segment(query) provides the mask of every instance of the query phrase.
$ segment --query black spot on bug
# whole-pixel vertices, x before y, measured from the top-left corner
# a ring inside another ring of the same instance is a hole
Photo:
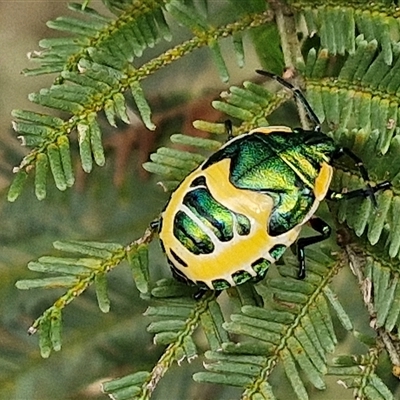
[[[200,176],[193,180],[193,181],[190,186],[191,187],[204,186],[208,185],[206,183],[206,178],[204,176]]]
[[[175,260],[176,261],[182,266],[184,267],[188,267],[188,264],[183,260],[171,249],[170,250],[171,254]]]
[[[164,253],[166,253],[165,247],[162,239],[160,238],[159,240],[161,248]]]
[[[210,288],[202,281],[196,281],[195,284],[197,286],[201,289],[204,290],[204,289],[209,290]]]
[[[173,277],[178,281],[182,283],[188,284],[188,278],[170,262],[169,263],[169,264]]]

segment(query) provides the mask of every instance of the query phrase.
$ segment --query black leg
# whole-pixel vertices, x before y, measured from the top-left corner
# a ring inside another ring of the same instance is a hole
[[[378,184],[374,187],[370,186],[369,184],[367,188],[358,189],[345,193],[339,193],[329,190],[327,194],[326,198],[332,200],[349,199],[357,197],[370,197],[375,207],[377,206],[376,200],[374,194],[379,191],[391,188],[391,184],[389,181],[385,181]]]
[[[194,300],[198,301],[202,299],[201,298],[208,292],[208,289],[204,289],[202,288],[198,290],[193,296]]]
[[[347,148],[338,148],[332,158],[336,159],[341,157],[342,155],[346,155],[351,158],[354,162],[355,165],[359,170],[363,179],[367,182],[369,179],[368,173],[366,169],[363,164],[363,161],[349,149]]]
[[[200,288],[193,296],[194,300],[198,301],[202,299],[205,294],[211,291],[211,289]],[[219,291],[214,291],[215,295],[215,297],[217,297],[221,294],[221,290],[217,290]]]
[[[296,244],[297,255],[298,259],[299,265],[298,279],[304,279],[306,274],[305,261],[305,254],[304,249],[305,247],[325,240],[329,237],[331,233],[331,229],[329,225],[324,221],[318,217],[314,217],[309,220],[308,224],[321,235],[313,236],[299,239]]]
[[[224,121],[225,129],[225,131],[227,135],[227,141],[229,141],[234,138],[233,133],[232,125],[232,121],[228,119]]]
[[[158,218],[154,220],[150,223],[150,228],[154,233],[158,233],[160,229],[161,225],[161,220],[162,219]]]
[[[374,195],[376,191],[390,187],[391,184],[387,181],[380,184],[385,186],[381,187],[380,188],[378,184],[374,189],[369,183],[369,178],[368,173],[366,169],[363,164],[362,160],[357,156],[349,149],[345,148],[339,148],[333,156],[333,159],[337,159],[343,155],[347,155],[349,157],[353,160],[355,165],[359,170],[362,177],[366,183],[366,188],[364,189],[353,191],[346,194],[345,195],[346,198],[352,198],[360,196],[370,198],[375,209],[377,205],[376,199]],[[336,198],[343,198],[343,196],[341,197],[336,196]],[[335,198],[335,195],[330,198]],[[388,184],[389,186],[386,186]]]

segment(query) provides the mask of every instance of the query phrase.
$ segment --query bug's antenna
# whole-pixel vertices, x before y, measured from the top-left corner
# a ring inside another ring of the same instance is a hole
[[[321,127],[321,124],[317,116],[309,103],[300,89],[294,87],[293,85],[277,75],[267,71],[257,69],[256,72],[261,75],[266,76],[276,81],[286,88],[290,90],[293,94],[296,99],[299,100],[304,107],[307,113],[309,118],[313,123],[315,125],[314,130],[319,131]]]

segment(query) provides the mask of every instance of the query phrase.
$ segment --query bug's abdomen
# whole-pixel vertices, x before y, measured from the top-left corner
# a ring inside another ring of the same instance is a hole
[[[263,277],[271,263],[275,262],[296,239],[301,228],[297,226],[282,235],[270,236],[267,231],[269,221],[274,205],[273,198],[266,193],[237,189],[229,180],[229,158],[211,165],[206,171],[199,169],[188,176],[178,189],[173,193],[167,207],[162,214],[162,224],[160,232],[160,238],[171,266],[176,275],[186,278],[197,284],[205,284],[211,288],[220,289],[239,284],[253,277]]]

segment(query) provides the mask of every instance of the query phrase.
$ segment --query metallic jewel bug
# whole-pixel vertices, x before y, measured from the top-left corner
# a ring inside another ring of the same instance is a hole
[[[389,182],[384,182],[372,187],[367,183],[365,188],[343,193],[332,192],[329,188],[333,174],[332,161],[344,154],[350,157],[358,168],[365,182],[370,180],[360,158],[345,148],[338,148],[332,139],[321,132],[320,121],[301,91],[280,77],[269,72],[257,70],[259,74],[272,78],[291,91],[293,95],[303,106],[314,127],[310,130],[280,126],[259,127],[245,134],[229,139],[226,143],[186,177],[172,194],[157,225],[160,241],[174,276],[179,280],[199,286],[201,290],[210,289],[219,291],[245,282],[251,279],[258,280],[264,278],[270,265],[276,262],[290,245],[295,243],[299,265],[298,279],[305,278],[305,257],[304,248],[330,237],[331,229],[327,223],[314,215],[321,201],[325,199],[351,198],[359,196],[369,197],[376,206],[375,192],[391,187]],[[317,232],[316,236],[297,238],[304,224],[308,224]],[[231,123],[226,123],[228,137],[231,136]]]

